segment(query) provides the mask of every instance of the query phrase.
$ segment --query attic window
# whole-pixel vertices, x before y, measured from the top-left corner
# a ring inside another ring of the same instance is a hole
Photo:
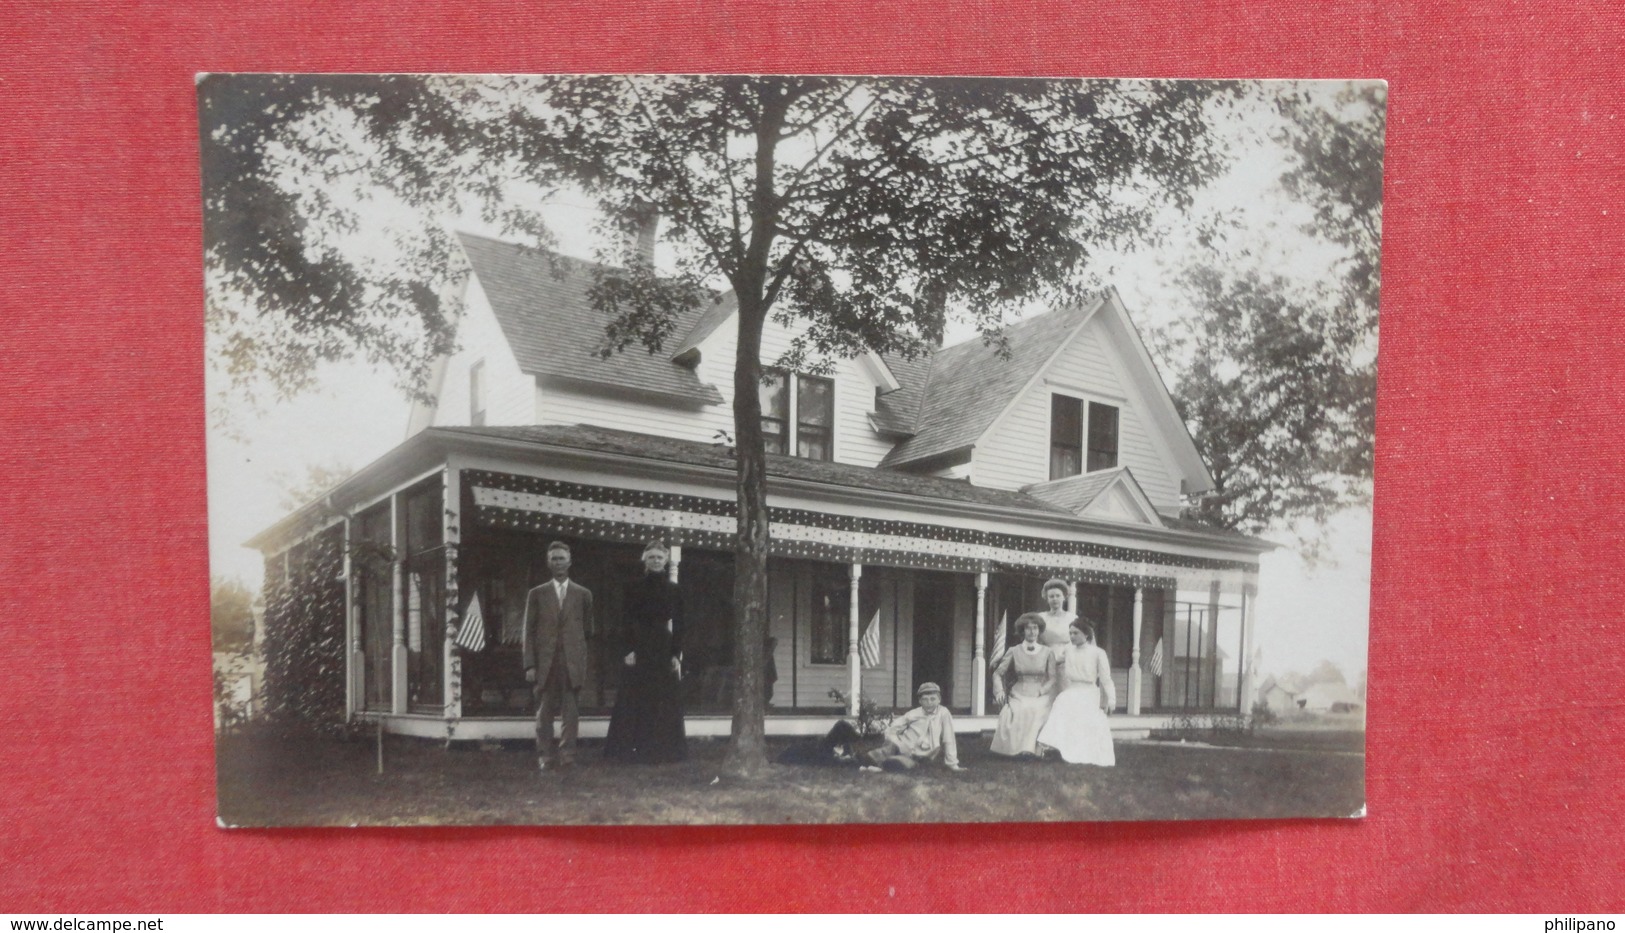
[[[1050,480],[1116,467],[1118,458],[1119,411],[1117,407],[1095,402],[1084,403],[1083,399],[1055,393],[1052,397],[1050,438]]]
[[[1088,431],[1087,471],[1109,469],[1118,465],[1118,454],[1119,409],[1114,406],[1091,402],[1089,406]]]
[[[768,453],[787,454],[809,459],[829,461],[833,459],[834,389],[832,379],[795,374],[792,384],[791,374],[782,370],[770,369],[765,372],[761,392],[762,429],[765,449]]]

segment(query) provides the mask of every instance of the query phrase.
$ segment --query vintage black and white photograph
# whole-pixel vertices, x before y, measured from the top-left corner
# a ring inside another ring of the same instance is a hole
[[[682,75],[610,76],[212,74],[198,77],[207,320],[209,521],[219,819],[222,826],[996,822],[1358,817],[1365,813],[1365,717],[1385,84],[1381,82]]]

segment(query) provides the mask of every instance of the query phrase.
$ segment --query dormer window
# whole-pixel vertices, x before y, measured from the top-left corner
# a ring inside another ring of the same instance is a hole
[[[486,406],[485,368],[483,359],[474,363],[470,369],[469,397],[470,401],[470,426],[485,426],[487,417]]]
[[[834,395],[832,379],[797,374],[775,369],[765,370],[761,391],[762,427],[765,448],[768,453],[789,454],[809,459],[829,461],[833,459]]]
[[[1115,406],[1083,400],[1072,396],[1053,394],[1052,399],[1050,441],[1050,480],[1116,467],[1118,460],[1119,409]]]

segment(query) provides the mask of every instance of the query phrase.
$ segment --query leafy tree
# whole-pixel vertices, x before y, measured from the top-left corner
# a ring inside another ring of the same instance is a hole
[[[1347,685],[1347,679],[1339,667],[1333,662],[1323,659],[1304,677],[1303,681],[1306,688],[1318,684],[1328,684]]]
[[[210,607],[211,637],[214,651],[236,651],[245,650],[251,645],[254,627],[253,596],[245,584],[235,578],[213,577],[211,581],[211,603]]]
[[[1212,525],[1255,533],[1295,526],[1322,529],[1333,512],[1369,499],[1375,415],[1375,345],[1380,274],[1379,253],[1385,92],[1379,84],[1348,88],[1329,107],[1306,94],[1288,96],[1278,103],[1285,122],[1275,138],[1291,155],[1280,186],[1314,212],[1305,233],[1339,249],[1327,279],[1307,286],[1239,262],[1216,244],[1206,260],[1189,266],[1180,280],[1195,311],[1161,336],[1164,355],[1178,361],[1173,396],[1214,476],[1216,488],[1189,509],[1193,517]],[[1316,529],[1301,538],[1311,558],[1322,543]]]
[[[394,363],[408,387],[420,386],[429,361],[453,342],[437,285],[454,275],[444,223],[468,210],[546,245],[550,238],[539,214],[518,209],[513,193],[569,185],[587,194],[623,235],[659,216],[676,248],[676,273],[662,277],[630,254],[599,273],[592,300],[606,315],[605,352],[663,348],[678,312],[703,299],[707,284],[724,281],[736,298],[739,335],[734,381],[734,431],[738,461],[737,675],[731,765],[745,775],[764,764],[762,660],[765,608],[768,531],[760,402],[762,333],[769,317],[806,328],[781,364],[811,370],[864,349],[915,355],[940,338],[949,313],[967,316],[992,341],[1006,313],[1041,300],[1067,300],[1092,246],[1153,239],[1159,206],[1181,207],[1222,162],[1206,129],[1208,104],[1232,88],[1214,83],[678,76],[466,79],[348,78],[306,83],[279,78],[209,78],[200,89],[206,152],[206,245],[217,302],[210,314],[233,376],[263,370],[285,392],[299,387],[317,362],[357,352]],[[370,267],[353,245],[367,205],[405,204],[427,220],[399,236],[389,262]],[[258,352],[266,333],[273,334],[273,352]]]
[[[354,471],[346,465],[336,463],[308,465],[302,473],[279,470],[272,475],[272,479],[280,489],[279,505],[284,511],[291,512],[323,496],[352,475]]]

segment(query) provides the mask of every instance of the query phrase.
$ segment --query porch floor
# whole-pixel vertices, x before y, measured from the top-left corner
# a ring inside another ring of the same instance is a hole
[[[453,738],[461,740],[522,740],[534,737],[534,719],[527,717],[458,719],[453,730]],[[769,715],[765,721],[765,732],[771,736],[820,736],[831,728],[837,716],[826,713],[811,715]],[[388,733],[444,740],[447,734],[447,720],[423,714],[383,714],[384,728]],[[1143,714],[1138,716],[1112,715],[1109,720],[1115,739],[1147,739],[1151,730],[1169,725],[1175,714]],[[691,715],[686,718],[686,734],[691,737],[725,737],[731,733],[731,717],[726,715]],[[955,714],[955,733],[962,734],[993,733],[997,723],[997,715],[972,716]],[[588,739],[602,739],[607,733],[609,716],[583,716],[580,720],[580,737]],[[377,714],[361,714],[363,719],[373,719]]]

